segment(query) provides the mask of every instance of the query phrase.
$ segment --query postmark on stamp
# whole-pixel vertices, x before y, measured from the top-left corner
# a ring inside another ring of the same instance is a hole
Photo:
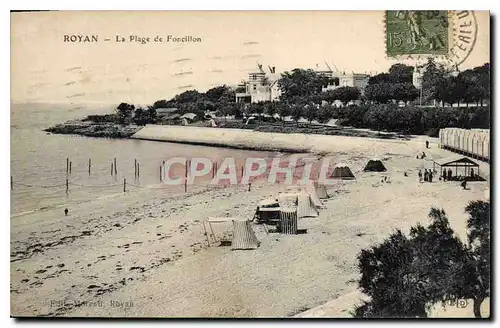
[[[388,57],[392,57],[411,56],[415,55],[422,56],[434,56],[441,57],[453,65],[460,64],[468,57],[474,46],[477,33],[477,25],[473,11],[401,11],[386,11],[385,17],[386,53]]]
[[[448,51],[449,43],[449,20],[447,11],[386,11],[386,50],[388,56],[419,54],[446,55]]]

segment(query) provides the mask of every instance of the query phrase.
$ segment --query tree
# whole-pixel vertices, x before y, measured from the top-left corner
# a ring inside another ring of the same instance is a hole
[[[384,104],[388,102],[392,99],[391,88],[390,84],[388,83],[380,83],[378,84],[368,84],[365,89],[365,95],[368,100],[378,103],[380,103]]]
[[[358,257],[361,276],[359,288],[372,299],[355,308],[353,314],[357,317],[426,317],[431,306],[439,302],[456,301],[463,298],[474,298],[474,316],[480,317],[480,306],[484,299],[490,295],[490,214],[489,203],[478,201],[470,203],[466,208],[470,216],[467,222],[468,232],[468,245],[464,244],[455,234],[451,227],[444,211],[432,208],[429,214],[431,222],[427,228],[419,224],[411,229],[408,237],[399,230],[392,234],[379,245],[367,250],[362,250]]]
[[[157,112],[154,106],[148,106],[148,108],[146,112],[147,120],[147,122],[153,124],[157,122]]]
[[[341,87],[334,89],[332,93],[332,97],[337,100],[341,101],[344,106],[345,106],[351,101],[353,101],[359,99],[360,95],[361,95],[359,89],[355,87],[351,87],[345,86],[347,87]]]
[[[318,108],[317,108],[315,103],[311,102],[310,103],[303,107],[303,114],[306,119],[308,120],[309,124],[318,117]]]
[[[274,118],[274,116],[277,112],[278,111],[278,107],[276,102],[268,101],[267,100],[264,104],[264,113],[268,115],[273,118]]]
[[[291,111],[290,113],[292,117],[292,119],[296,121],[297,126],[298,126],[298,122],[302,117],[304,114],[304,107],[301,105],[297,104],[293,104],[292,106],[291,104]]]
[[[395,83],[391,85],[392,100],[393,99],[397,101],[402,101],[406,103],[414,100],[419,96],[419,92],[416,88],[412,83],[404,82],[406,83]]]
[[[466,207],[466,211],[469,215],[467,222],[467,235],[469,246],[469,252],[472,260],[470,270],[472,274],[466,278],[466,289],[462,296],[473,298],[473,308],[475,317],[481,317],[480,307],[485,298],[490,296],[491,248],[490,238],[491,234],[490,209],[490,203],[481,201],[473,201]]]
[[[285,117],[290,116],[291,114],[291,105],[287,103],[283,102],[279,102],[278,104],[277,102],[277,112],[279,115],[284,125],[285,122]]]
[[[414,67],[399,63],[395,64],[393,64],[389,69],[389,73],[391,82],[394,83],[409,83],[411,84],[413,80],[413,75]]]
[[[433,58],[429,58],[427,62],[423,67],[424,71],[422,75],[422,92],[424,100],[426,101],[438,99],[437,92],[438,86],[442,85],[443,81],[449,76],[449,73],[442,64],[437,64]]]
[[[194,103],[198,101],[202,96],[197,90],[187,90],[175,96],[171,101],[179,104],[188,103]]]
[[[131,122],[135,107],[134,105],[126,103],[120,103],[117,107],[115,111],[118,117],[119,123],[122,124],[128,124]]]
[[[281,101],[289,101],[296,96],[308,99],[309,96],[321,94],[323,87],[333,82],[333,79],[317,73],[313,70],[309,69],[300,69],[296,68],[290,72],[285,72],[281,74],[281,78],[278,82],[279,87],[281,90]]]
[[[324,124],[331,120],[333,117],[334,113],[334,109],[332,105],[328,104],[324,105],[322,105],[317,111],[316,119],[321,123]]]

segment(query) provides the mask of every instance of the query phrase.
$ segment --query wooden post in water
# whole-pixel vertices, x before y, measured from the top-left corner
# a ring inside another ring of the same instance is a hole
[[[91,174],[91,159],[89,159],[88,164],[88,173],[90,177]]]
[[[116,158],[114,158],[114,171],[115,175],[117,175],[117,171]]]
[[[137,177],[137,159],[135,159],[134,162],[134,176]]]
[[[72,167],[72,161],[70,161],[69,164],[69,172],[71,175]]]
[[[161,164],[159,169],[160,175],[160,182],[162,182],[162,168]]]
[[[13,190],[13,178],[11,175],[10,182],[11,190]]]
[[[68,194],[69,190],[69,180],[70,179],[66,178],[66,194]]]
[[[113,163],[111,163],[111,173],[110,171],[112,177],[113,173]]]
[[[137,163],[137,177],[140,177],[140,165],[141,164]]]
[[[184,184],[185,188],[184,188],[186,193],[187,191],[187,184],[188,180],[187,182],[188,176],[188,169],[190,161],[186,160],[185,171],[185,182]]]
[[[126,192],[126,178],[124,178],[123,191],[124,192]]]
[[[67,164],[66,167],[66,174],[70,173],[69,172],[69,158],[67,158],[66,163]]]

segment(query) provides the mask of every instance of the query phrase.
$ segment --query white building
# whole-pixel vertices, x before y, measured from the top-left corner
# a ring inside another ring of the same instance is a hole
[[[269,67],[269,73],[265,71],[259,63],[258,67],[258,71],[249,73],[248,80],[238,86],[245,88],[244,92],[240,92],[236,93],[236,103],[253,103],[267,101],[278,101],[281,93],[278,85],[279,75],[276,74],[275,67]]]

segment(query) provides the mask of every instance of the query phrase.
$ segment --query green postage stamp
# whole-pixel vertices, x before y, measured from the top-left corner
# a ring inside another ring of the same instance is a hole
[[[448,15],[448,11],[401,11],[386,11],[386,50],[387,56],[392,57],[403,55],[448,55],[450,39],[450,24]]]

